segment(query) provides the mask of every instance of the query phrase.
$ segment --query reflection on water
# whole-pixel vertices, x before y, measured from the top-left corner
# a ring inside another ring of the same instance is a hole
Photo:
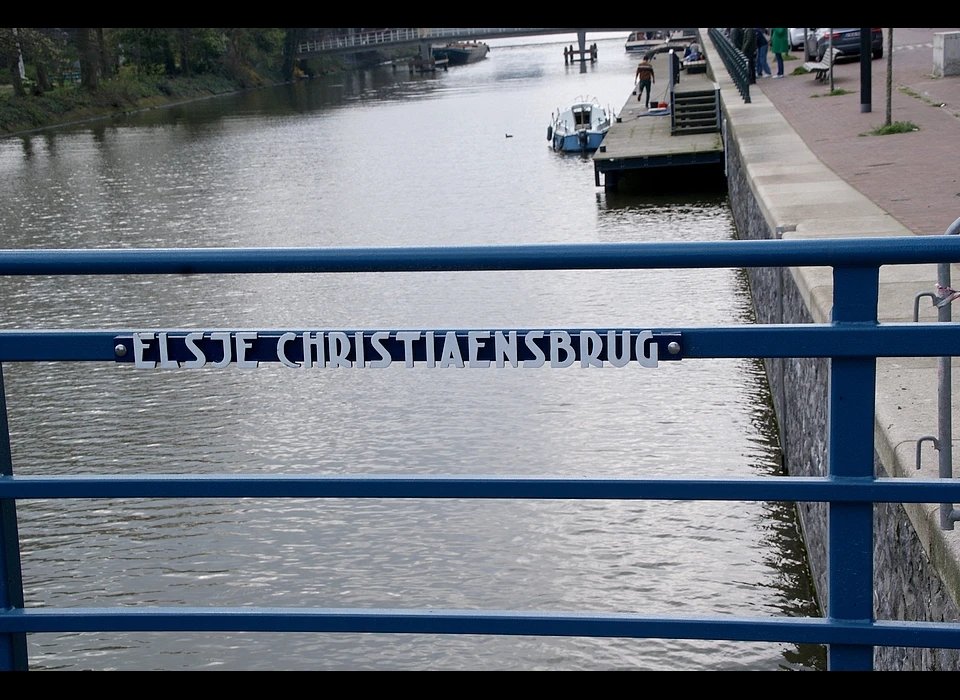
[[[0,177],[8,185],[1,220],[8,247],[377,246],[728,239],[734,228],[724,199],[709,195],[681,201],[608,194],[594,188],[591,161],[551,153],[544,134],[550,111],[583,92],[619,107],[631,88],[633,63],[616,40],[600,42],[601,60],[583,73],[562,65],[562,43],[496,48],[485,62],[425,78],[379,68],[0,141]],[[25,594],[31,606],[234,605],[580,610],[753,615],[815,615],[791,506],[771,504],[620,502],[301,501],[199,499],[190,501],[33,502],[20,504]],[[127,366],[30,364],[5,367],[15,465],[18,473],[216,473],[523,474],[633,476],[778,474],[780,458],[762,366],[750,360],[667,363],[656,370],[459,370],[296,371],[274,366],[255,371],[142,372]],[[0,301],[2,327],[215,328],[435,328],[665,327],[750,322],[751,310],[743,276],[728,270],[573,272],[11,278]],[[823,666],[819,648],[719,642],[353,635],[88,634],[31,636],[31,663],[38,668],[815,668]]]

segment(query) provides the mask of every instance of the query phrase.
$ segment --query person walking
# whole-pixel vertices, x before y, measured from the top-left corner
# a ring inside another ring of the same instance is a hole
[[[772,75],[767,59],[769,44],[766,33],[766,28],[755,28],[756,37],[757,55],[756,69],[757,77],[771,77]]]
[[[646,107],[649,109],[651,93],[651,86],[655,81],[654,69],[646,56],[644,57],[637,67],[635,78],[638,82],[637,92],[638,98],[638,102],[641,101],[644,89],[646,90]]]
[[[774,78],[780,78],[784,77],[783,70],[783,55],[789,52],[789,41],[787,28],[773,28],[771,32],[770,46],[770,50],[776,55],[778,70],[777,74]]]

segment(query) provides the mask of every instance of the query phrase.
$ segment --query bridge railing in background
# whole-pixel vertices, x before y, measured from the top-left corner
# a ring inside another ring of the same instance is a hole
[[[490,38],[498,35],[511,36],[523,31],[537,32],[539,29],[496,28],[396,28],[329,37],[319,40],[304,42],[298,45],[298,53],[309,53],[354,48],[368,48],[372,50],[389,44],[393,44],[443,39],[458,39],[475,36]]]
[[[367,362],[411,355],[411,361],[429,366],[447,352],[494,366],[532,361],[535,365],[608,362],[628,372],[666,360],[693,361],[702,358],[831,358],[828,464],[825,477],[763,477],[732,479],[610,479],[601,474],[586,478],[410,475],[402,478],[379,476],[110,475],[16,476],[13,471],[0,373],[0,668],[21,669],[27,666],[26,634],[145,631],[353,632],[710,639],[828,644],[830,669],[871,669],[874,645],[960,648],[960,623],[875,620],[873,593],[873,503],[878,502],[960,502],[960,480],[875,478],[874,469],[876,357],[960,355],[960,326],[952,323],[878,324],[879,269],[881,265],[960,262],[960,237],[874,239],[387,249],[0,250],[0,275],[235,274],[559,270],[828,266],[834,269],[833,321],[828,324],[527,331],[427,331],[411,336],[388,332],[329,332],[330,347],[354,349],[337,360],[360,362],[356,350],[362,347]],[[93,608],[24,607],[15,501],[27,499],[157,498],[243,498],[247,497],[341,499],[651,499],[827,502],[829,535],[827,618],[654,615],[619,613],[327,608],[322,609],[122,606]],[[301,331],[141,331],[120,329],[76,331],[0,330],[0,361],[132,362],[139,367],[176,369],[205,364],[276,362],[297,366],[322,347],[324,335]]]

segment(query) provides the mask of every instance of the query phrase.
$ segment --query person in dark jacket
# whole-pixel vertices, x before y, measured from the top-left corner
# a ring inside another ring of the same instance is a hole
[[[735,48],[739,50],[742,48],[743,38],[743,28],[731,28],[729,33],[729,37],[731,42]]]
[[[742,28],[743,39],[740,47],[748,62],[748,83],[753,85],[756,81],[756,74],[755,69],[757,48],[756,35],[754,28]]]
[[[772,73],[767,60],[767,54],[769,46],[769,42],[767,36],[767,30],[764,28],[755,28],[757,52],[757,58],[756,65],[757,77],[762,77],[765,75],[771,77]]]

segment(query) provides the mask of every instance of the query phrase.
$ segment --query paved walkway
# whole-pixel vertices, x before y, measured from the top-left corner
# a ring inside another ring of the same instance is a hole
[[[852,94],[814,98],[829,92],[829,86],[817,82],[812,75],[788,75],[803,63],[801,51],[790,54],[799,60],[785,61],[785,79],[759,79],[756,86],[781,113],[819,160],[915,234],[941,234],[960,214],[960,76],[937,79],[931,78],[933,33],[958,29],[894,29],[892,120],[914,122],[920,129],[915,133],[881,136],[858,136],[885,122],[887,57],[873,61],[872,113],[860,113],[860,61],[845,59],[834,66],[834,86]],[[776,71],[776,62],[771,56],[772,71]]]

